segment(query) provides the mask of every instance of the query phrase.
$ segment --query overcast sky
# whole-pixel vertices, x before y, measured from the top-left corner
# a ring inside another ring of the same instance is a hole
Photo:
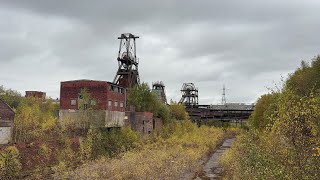
[[[48,96],[55,98],[59,97],[60,81],[79,79],[87,79],[113,81],[117,68],[118,36],[122,33],[130,32],[141,37],[137,41],[137,55],[140,59],[139,70],[141,80],[150,84],[154,81],[161,80],[166,84],[167,99],[179,100],[181,96],[180,90],[183,82],[193,82],[199,89],[199,104],[216,104],[221,102],[222,87],[224,83],[227,89],[227,102],[235,102],[252,103],[261,95],[268,92],[267,87],[274,87],[274,84],[280,82],[281,76],[285,77],[299,66],[302,59],[308,61],[319,53],[320,37],[320,0],[239,0],[217,1],[209,0],[205,1],[197,0],[189,1],[157,0],[131,1],[109,0],[105,1],[91,0],[28,0],[24,1],[0,0],[0,85],[20,91],[24,95],[24,90],[38,90],[47,92]]]

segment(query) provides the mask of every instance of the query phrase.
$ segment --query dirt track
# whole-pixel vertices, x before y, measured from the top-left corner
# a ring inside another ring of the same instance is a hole
[[[236,138],[232,138],[230,139],[226,139],[220,147],[213,153],[208,161],[204,164],[203,171],[201,177],[197,177],[193,180],[208,180],[208,179],[212,180],[217,179],[221,176],[222,170],[223,170],[219,164],[219,160],[221,156],[226,150],[230,148],[233,143],[235,139]]]

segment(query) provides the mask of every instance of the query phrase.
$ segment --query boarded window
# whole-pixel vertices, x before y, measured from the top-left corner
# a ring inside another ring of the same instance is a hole
[[[115,108],[116,107],[118,107],[118,102],[116,100],[114,103]]]
[[[120,102],[120,107],[123,108],[124,107],[124,103],[122,102]]]
[[[74,99],[71,100],[71,105],[76,105],[76,100]]]

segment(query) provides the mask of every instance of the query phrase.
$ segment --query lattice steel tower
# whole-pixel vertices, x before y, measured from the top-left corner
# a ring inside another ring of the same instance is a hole
[[[224,105],[226,104],[226,90],[225,85],[223,85],[223,89],[221,90],[223,90],[222,95],[222,99],[221,104]]]
[[[114,83],[121,86],[128,88],[130,88],[137,84],[141,84],[140,83],[138,68],[138,64],[139,64],[138,60],[136,56],[136,39],[140,37],[134,35],[130,33],[125,33],[119,37],[117,38],[121,40],[120,41],[118,56],[117,61],[118,59],[118,70],[113,82]]]
[[[198,90],[193,83],[184,83],[181,89],[182,96],[179,102],[179,104],[183,104],[187,106],[188,107],[194,107],[198,106]]]

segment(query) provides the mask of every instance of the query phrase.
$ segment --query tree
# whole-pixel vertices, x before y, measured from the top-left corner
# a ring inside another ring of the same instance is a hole
[[[171,101],[170,106],[170,110],[171,118],[178,120],[187,120],[188,118],[188,113],[187,113],[184,105],[176,103],[176,102]]]
[[[2,84],[0,87],[0,99],[1,99],[5,102],[11,107],[16,109],[22,100],[23,98],[19,92],[15,90],[10,89],[6,89]]]
[[[301,67],[298,68],[295,72],[291,74],[286,82],[286,86],[285,87],[286,89],[290,89],[296,94],[300,96],[306,96],[310,94],[311,92],[319,95],[320,93],[320,56],[316,56],[311,62],[311,65],[310,65],[304,61],[301,62]]]
[[[15,142],[29,142],[40,138],[51,137],[49,136],[44,136],[44,134],[53,133],[56,126],[56,118],[54,115],[54,106],[51,104],[52,102],[43,103],[36,98],[30,97],[26,98],[23,98],[16,110],[16,115],[14,123],[14,138]]]
[[[134,86],[133,88],[129,89],[128,96],[128,104],[134,106],[136,111],[138,112],[142,112],[146,111],[155,113],[155,115],[158,111],[161,103],[157,97],[157,95],[151,91],[150,87],[146,83],[142,83],[142,84]]]
[[[265,129],[268,125],[268,127],[272,126],[272,121],[270,121],[270,116],[275,112],[276,104],[278,99],[279,93],[273,92],[273,93],[262,95],[258,100],[256,104],[254,112],[251,115],[249,119],[249,123],[252,128],[259,129]]]

